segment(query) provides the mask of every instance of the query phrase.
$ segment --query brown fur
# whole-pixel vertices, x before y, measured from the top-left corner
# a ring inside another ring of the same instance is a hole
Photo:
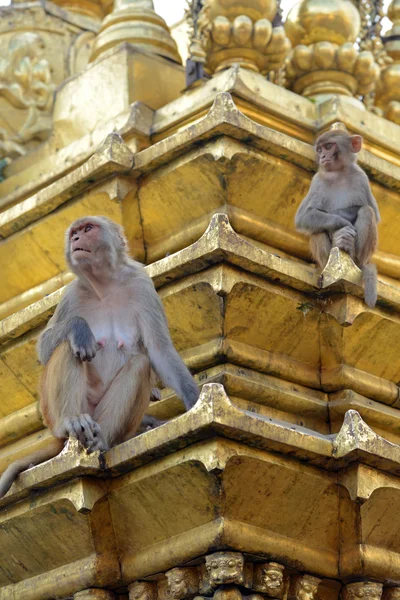
[[[187,409],[194,405],[199,395],[197,386],[172,344],[163,308],[151,280],[141,265],[128,256],[126,240],[122,228],[105,217],[86,217],[75,222],[66,233],[66,260],[79,278],[68,285],[61,301],[38,342],[38,356],[45,368],[41,381],[40,406],[45,423],[57,438],[49,451],[43,451],[16,463],[7,469],[0,480],[0,497],[6,493],[15,477],[31,463],[38,463],[57,454],[68,437],[75,437],[91,452],[98,450],[102,451],[134,436],[139,427],[149,403],[155,380],[154,372],[182,398]]]

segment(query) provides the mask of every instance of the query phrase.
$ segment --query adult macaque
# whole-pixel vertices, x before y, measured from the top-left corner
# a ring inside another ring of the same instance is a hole
[[[44,421],[57,439],[48,448],[18,461],[7,468],[0,480],[0,498],[6,493],[17,475],[31,465],[39,464],[59,453],[68,437],[76,438],[91,452],[98,450],[104,451],[114,445],[133,437],[141,422],[149,403],[153,382],[152,367],[166,385],[174,389],[188,410],[196,403],[199,393],[195,382],[172,344],[163,307],[150,278],[141,265],[129,257],[122,227],[104,217],[87,217],[76,220],[66,232],[66,259],[70,268],[78,277],[68,285],[61,301],[38,341],[38,358],[45,367],[41,383],[40,406]]]
[[[380,219],[377,203],[371,192],[367,175],[356,163],[357,155],[362,146],[362,137],[358,135],[350,135],[342,124],[335,124],[334,128],[318,137],[315,144],[319,169],[312,181],[309,192],[300,205],[295,218],[296,228],[311,235],[310,244],[312,256],[323,270],[328,260],[330,251],[333,246],[337,246],[348,253],[363,272],[365,302],[371,307],[375,306],[377,294],[377,282],[376,267],[369,262],[377,243],[377,224]]]

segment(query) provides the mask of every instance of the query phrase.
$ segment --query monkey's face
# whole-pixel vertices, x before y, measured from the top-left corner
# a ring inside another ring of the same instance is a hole
[[[345,169],[356,160],[356,155],[360,150],[362,146],[362,137],[358,135],[351,136],[347,132],[339,131],[332,131],[321,135],[317,140],[315,147],[319,166],[323,171],[328,172],[341,171]]]
[[[88,221],[83,223],[79,223],[76,227],[72,226],[70,232],[70,236],[69,240],[71,263],[77,265],[88,262],[90,263],[94,261],[96,253],[101,245],[101,229],[99,225],[93,222]]]
[[[339,154],[339,148],[336,142],[328,139],[327,141],[317,143],[316,150],[318,158],[318,162],[321,168],[326,171],[330,172],[331,171],[340,170],[342,167],[342,163],[341,158]]]

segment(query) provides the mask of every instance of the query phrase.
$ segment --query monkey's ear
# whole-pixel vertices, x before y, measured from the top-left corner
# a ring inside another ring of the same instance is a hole
[[[351,137],[351,146],[352,152],[357,153],[361,150],[362,146],[362,142],[363,140],[362,136],[358,135],[354,135],[352,136]]]

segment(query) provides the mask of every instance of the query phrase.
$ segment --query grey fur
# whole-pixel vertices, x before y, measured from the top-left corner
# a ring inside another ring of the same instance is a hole
[[[376,268],[368,262],[377,244],[377,230],[376,225],[380,219],[379,209],[371,191],[367,175],[356,163],[356,153],[350,149],[350,135],[336,132],[323,133],[324,143],[334,141],[339,147],[338,157],[341,162],[341,169],[326,172],[321,166],[314,176],[308,193],[302,202],[295,216],[295,227],[311,236],[311,248],[313,256],[321,268],[325,266],[331,246],[336,245],[349,253],[363,272],[365,281],[364,292],[365,302],[372,307],[376,303]]]
[[[198,388],[190,373],[172,344],[162,303],[155,289],[152,281],[141,264],[129,257],[126,249],[127,245],[122,228],[105,217],[84,217],[77,222],[92,221],[101,223],[112,238],[107,242],[111,251],[110,267],[111,271],[118,269],[123,273],[123,285],[131,290],[132,301],[131,305],[132,317],[138,324],[140,332],[140,342],[149,357],[152,366],[165,385],[172,388],[183,401],[187,410],[193,407],[199,396]],[[66,233],[66,257],[72,270],[78,274],[79,278],[68,285],[62,299],[44,332],[39,337],[37,348],[40,363],[46,364],[57,346],[66,340],[70,341],[83,336],[86,344],[90,337],[82,322],[84,321],[79,313],[79,298],[93,294],[91,287],[72,262],[70,252],[69,229]]]

